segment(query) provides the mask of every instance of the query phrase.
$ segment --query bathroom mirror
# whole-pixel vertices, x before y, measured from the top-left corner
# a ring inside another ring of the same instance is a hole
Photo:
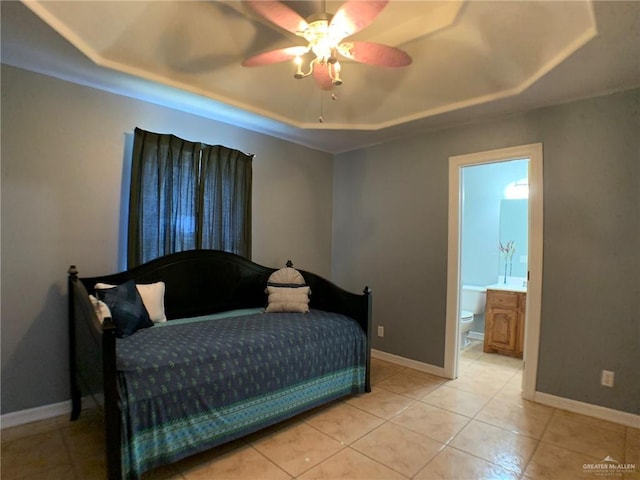
[[[511,264],[507,266],[507,275],[511,277],[521,277],[526,278],[528,266],[527,264],[528,246],[528,199],[503,199],[500,204],[499,227],[499,239],[503,246],[513,239],[515,247],[515,252],[511,260]],[[500,262],[500,276],[504,275],[504,260],[501,255]]]

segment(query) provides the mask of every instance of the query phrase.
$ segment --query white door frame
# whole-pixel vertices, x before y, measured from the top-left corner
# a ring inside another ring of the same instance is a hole
[[[539,347],[543,257],[543,151],[541,143],[537,143],[470,154],[449,157],[449,195],[447,293],[445,354],[444,373],[448,378],[456,378],[458,374],[459,310],[460,262],[460,212],[462,201],[461,169],[466,166],[529,158],[529,230],[528,263],[529,277],[526,300],[524,351],[523,398],[532,400],[535,393]]]

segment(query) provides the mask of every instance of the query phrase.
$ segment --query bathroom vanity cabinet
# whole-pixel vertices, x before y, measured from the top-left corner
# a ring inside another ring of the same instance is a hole
[[[526,292],[512,291],[505,289],[488,289],[486,299],[484,346],[483,351],[490,353],[497,353],[522,358],[523,354]]]

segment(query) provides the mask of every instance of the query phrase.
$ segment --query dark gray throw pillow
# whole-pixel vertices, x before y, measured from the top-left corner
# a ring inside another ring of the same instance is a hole
[[[116,327],[116,335],[119,337],[125,337],[134,333],[139,329],[145,328],[153,326],[152,322],[136,287],[134,280],[131,280],[112,288],[104,289],[96,289],[96,295],[109,307],[112,319]]]

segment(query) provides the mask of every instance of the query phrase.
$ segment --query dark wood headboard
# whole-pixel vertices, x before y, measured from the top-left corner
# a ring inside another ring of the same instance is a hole
[[[100,282],[114,284],[119,284],[131,279],[139,283],[165,282],[165,312],[168,319],[184,318],[241,308],[265,307],[268,299],[265,290],[268,277],[277,269],[263,266],[235,254],[217,250],[190,250],[164,256],[123,272],[96,277],[77,277],[83,284],[88,293],[93,293],[95,284]],[[355,319],[367,334],[368,328],[368,309],[366,300],[362,294],[355,294],[344,290],[322,277],[310,272],[300,270],[307,283],[311,288],[310,308],[345,314]]]
[[[165,312],[169,320],[190,317],[240,308],[260,307],[266,305],[266,295],[264,291],[268,278],[275,269],[261,266],[235,254],[216,250],[190,250],[161,257],[123,272],[98,277],[80,278],[88,292],[93,293],[94,285],[99,282],[114,284],[120,284],[132,279],[139,283],[165,282]]]

